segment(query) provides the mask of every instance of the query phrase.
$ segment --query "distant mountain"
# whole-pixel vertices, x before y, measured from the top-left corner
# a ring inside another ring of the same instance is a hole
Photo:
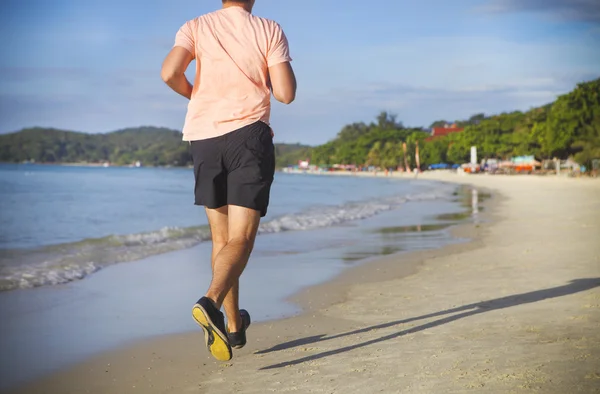
[[[109,162],[115,165],[129,165],[139,161],[144,166],[182,166],[191,165],[191,159],[189,151],[189,145],[181,140],[181,132],[172,129],[152,127],[127,128],[126,129],[104,134],[91,134],[47,128],[31,128],[8,134],[0,135],[0,162],[19,162],[34,161],[40,163],[102,163]],[[276,144],[277,159],[279,165],[287,165],[286,160],[293,159],[295,152],[301,152],[309,147],[298,144]]]
[[[320,146],[312,147],[299,144],[276,144],[277,167],[298,164],[299,160],[309,159],[311,163],[320,165],[343,164],[367,165],[392,168],[406,164],[414,167],[413,159],[418,145],[421,168],[438,163],[460,164],[469,161],[472,145],[477,147],[479,157],[507,159],[514,156],[531,155],[541,159],[571,158],[591,168],[593,162],[600,157],[600,78],[579,84],[569,93],[559,96],[555,102],[523,112],[515,111],[494,115],[476,114],[464,121],[455,121],[464,131],[433,139],[423,128],[407,128],[392,114],[383,111],[371,124],[355,123],[344,126],[334,139]],[[188,145],[182,141],[180,131],[153,127],[141,127],[104,134],[87,134],[53,129],[35,128],[0,136],[0,162],[20,162],[32,160],[45,163],[108,162],[119,165],[128,165],[139,161],[144,165],[163,165],[183,166],[191,164]],[[445,124],[445,121],[435,121],[432,126]]]
[[[285,167],[291,165],[296,165],[301,160],[305,160],[310,159],[312,150],[313,148],[309,146],[298,144],[275,144],[276,160],[277,166],[278,168]]]

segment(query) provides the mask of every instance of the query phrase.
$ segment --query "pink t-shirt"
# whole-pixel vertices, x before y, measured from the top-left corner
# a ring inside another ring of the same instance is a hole
[[[269,124],[271,94],[268,78],[268,68],[279,63],[291,61],[287,39],[280,25],[273,21],[255,16],[238,6],[233,6],[209,13],[187,22],[181,27],[176,36],[175,45],[185,48],[193,54],[196,60],[196,73],[192,95],[190,100],[183,130],[183,140],[188,141],[205,139],[220,136],[260,120]]]

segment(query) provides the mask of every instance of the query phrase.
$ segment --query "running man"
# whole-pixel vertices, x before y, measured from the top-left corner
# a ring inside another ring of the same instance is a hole
[[[296,79],[292,68],[287,39],[280,25],[273,21],[251,15],[255,0],[223,0],[222,9],[196,18],[185,23],[177,33],[174,46],[163,63],[161,75],[166,84],[179,94],[190,100],[183,130],[183,140],[189,141],[194,165],[195,185],[195,204],[204,206],[212,234],[212,279],[208,291],[193,307],[192,314],[197,323],[203,328],[208,349],[217,360],[226,361],[232,359],[232,347],[238,349],[246,345],[246,330],[250,323],[250,315],[244,310],[239,309],[239,279],[249,259],[261,217],[266,215],[275,167],[273,134],[269,125],[271,92],[279,102],[290,104],[296,97]],[[196,60],[196,72],[193,86],[184,74],[192,60]],[[227,327],[225,323],[221,307],[226,311]]]

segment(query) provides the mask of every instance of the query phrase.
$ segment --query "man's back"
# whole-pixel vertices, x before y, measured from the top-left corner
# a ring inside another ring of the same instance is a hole
[[[229,7],[202,16],[188,22],[182,26],[176,37],[175,45],[187,49],[194,57],[197,63],[196,76],[184,128],[184,140],[197,140],[216,137],[261,120],[269,125],[270,107],[269,67],[282,63],[291,61],[287,40],[280,26],[273,21],[255,16],[241,7]]]

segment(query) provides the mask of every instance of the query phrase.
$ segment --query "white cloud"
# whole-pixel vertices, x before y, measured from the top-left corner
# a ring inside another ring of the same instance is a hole
[[[492,13],[531,12],[539,13],[549,15],[558,20],[596,23],[600,22],[600,1],[596,0],[493,0],[479,9],[482,11]]]

